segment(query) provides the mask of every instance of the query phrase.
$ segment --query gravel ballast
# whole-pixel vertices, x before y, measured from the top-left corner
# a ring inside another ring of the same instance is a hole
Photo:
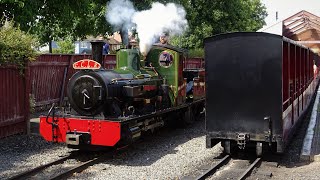
[[[142,142],[137,143],[125,153],[121,153],[117,157],[99,164],[94,165],[81,173],[74,176],[72,179],[176,179],[188,174],[204,163],[209,163],[212,159],[220,154],[222,149],[220,145],[210,149],[206,149],[205,142],[204,121],[196,123],[194,127],[172,130],[164,130],[144,138]]]
[[[210,149],[206,149],[205,144],[205,135],[204,120],[195,123],[192,127],[176,129],[165,128],[152,134],[145,135],[141,140],[135,143],[130,147],[122,151],[117,155],[111,159],[92,166],[80,173],[75,174],[68,179],[168,179],[177,179],[194,173],[201,165],[212,164],[213,159],[221,155],[222,148],[219,144]],[[0,139],[0,179],[6,179],[24,171],[55,160],[67,155],[74,150],[68,148],[63,144],[55,144],[47,142],[37,135],[16,135],[4,139]],[[307,163],[299,161],[299,154],[306,127],[307,120],[298,131],[300,131],[293,139],[285,155],[277,158],[268,165],[264,165],[258,169],[257,173],[253,173],[249,179],[270,179],[270,177],[262,177],[261,174],[265,172],[272,172],[273,176],[271,179],[319,179],[318,170],[320,167],[320,163]]]
[[[69,179],[162,179],[171,179],[181,177],[191,172],[201,164],[209,161],[220,154],[222,149],[218,146],[211,149],[206,149],[205,142],[204,119],[195,123],[192,127],[173,129],[165,128],[154,133],[145,135],[140,141],[135,143],[130,147],[110,160],[97,164],[78,174]],[[72,149],[68,149],[64,144],[55,144],[47,142],[37,135],[16,135],[4,139],[0,139],[1,147],[0,162],[0,179],[5,179],[22,172],[46,163],[51,162],[64,156],[69,155]]]
[[[31,136],[23,135],[14,135],[0,140],[0,175],[0,179],[6,179],[23,172],[44,164],[51,162],[69,154],[72,150],[61,144],[54,144],[46,141],[38,135],[29,135]]]

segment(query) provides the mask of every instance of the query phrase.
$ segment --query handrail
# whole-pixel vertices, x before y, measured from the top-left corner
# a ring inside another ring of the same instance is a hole
[[[46,117],[46,122],[49,124],[53,125],[55,123],[51,122],[48,122],[48,119],[50,114],[53,110],[55,106],[55,104],[54,102],[48,112],[48,113]]]
[[[291,97],[290,97],[285,101],[283,102],[283,106],[284,105],[291,100]]]

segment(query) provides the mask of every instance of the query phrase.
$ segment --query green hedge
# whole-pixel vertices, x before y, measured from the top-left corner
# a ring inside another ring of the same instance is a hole
[[[66,37],[68,38],[64,38],[66,39],[64,40],[57,41],[58,48],[56,49],[52,49],[53,53],[68,54],[74,54],[75,52],[75,47],[73,39],[70,37]]]
[[[35,49],[34,48],[38,47],[37,39],[31,35],[22,31],[18,28],[13,26],[13,22],[5,22],[5,24],[1,27],[0,28],[0,66],[3,65],[16,65],[20,68],[23,69],[27,61],[30,60],[30,61],[35,60],[37,54]]]
[[[190,49],[188,52],[188,57],[192,58],[195,57],[204,58],[204,49],[200,48],[196,49]]]

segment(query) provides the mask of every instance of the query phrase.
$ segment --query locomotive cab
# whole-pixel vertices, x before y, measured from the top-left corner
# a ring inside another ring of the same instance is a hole
[[[147,56],[146,60],[149,67],[155,69],[159,75],[166,82],[162,83],[167,86],[169,97],[170,95],[170,100],[173,106],[176,106],[184,102],[184,98],[178,95],[180,94],[184,94],[185,89],[183,86],[184,80],[182,74],[182,58],[184,55],[182,50],[173,47],[168,45],[154,45],[151,49]]]

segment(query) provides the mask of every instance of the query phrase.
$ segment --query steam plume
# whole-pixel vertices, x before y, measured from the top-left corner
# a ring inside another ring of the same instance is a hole
[[[188,26],[188,22],[185,18],[186,14],[184,8],[173,3],[169,3],[165,5],[158,2],[153,3],[151,9],[143,11],[135,11],[132,3],[128,0],[113,0],[108,4],[108,8],[106,16],[109,23],[119,29],[126,30],[130,29],[134,24],[137,31],[139,38],[139,45],[141,53],[146,55],[150,49],[153,43],[157,42],[160,35],[165,32],[170,34],[169,36],[181,34],[186,30]]]
[[[113,26],[116,31],[120,31],[121,36],[122,40],[125,45],[128,45],[128,29],[135,25],[131,23],[131,18],[136,11],[135,10],[131,1],[127,0],[113,0],[106,6],[108,7],[107,11],[106,16],[107,21]]]
[[[188,26],[187,20],[185,19],[186,13],[182,6],[178,6],[172,3],[169,3],[165,5],[157,2],[152,4],[152,8],[148,10],[134,13],[132,20],[136,25],[136,29],[138,33],[140,41],[139,44],[141,53],[146,54],[150,49],[152,44],[158,40],[160,34],[164,32],[168,32],[170,36],[174,35],[181,34],[185,31]]]

